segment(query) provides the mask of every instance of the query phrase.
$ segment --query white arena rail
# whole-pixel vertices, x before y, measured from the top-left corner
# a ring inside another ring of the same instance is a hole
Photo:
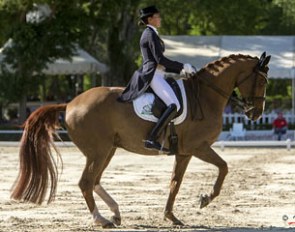
[[[213,144],[213,147],[218,147],[222,150],[223,150],[227,147],[257,147],[264,148],[262,147],[269,148],[285,148],[288,150],[295,148],[295,141],[290,141],[292,140],[288,139],[284,141],[232,141],[218,141]],[[18,147],[20,143],[21,142],[9,141],[0,141],[0,147]],[[59,147],[74,147],[75,145],[71,142],[55,142],[55,145]]]
[[[212,147],[219,147],[223,150],[227,147],[279,147],[277,148],[286,147],[289,151],[291,148],[295,148],[295,131],[291,131],[289,132],[294,133],[294,139],[287,138],[287,139],[279,141],[275,140],[250,140],[234,141],[230,141],[226,139],[228,135],[226,135],[230,132],[222,132],[220,138],[219,136],[219,141],[215,142]],[[15,141],[0,141],[0,146],[5,147],[12,147],[19,146],[19,142]],[[54,143],[60,147],[71,147],[75,146],[72,142],[66,141],[59,141]],[[0,134],[19,134],[23,132],[22,130],[0,130]],[[252,131],[250,130],[246,132],[250,134],[252,133],[253,135],[253,133],[258,135],[262,133],[271,133],[271,130],[267,131]],[[57,130],[58,135],[59,134],[65,134],[68,132],[65,130]]]
[[[0,130],[0,134],[19,134],[23,133],[23,130]],[[60,134],[67,134],[67,131],[65,130],[57,130],[57,133]]]
[[[261,147],[270,148],[268,147],[276,148],[280,148],[284,147],[288,150],[290,150],[295,147],[295,141],[293,141],[289,139],[285,140],[277,141],[264,140],[266,141],[218,141],[213,144],[213,147],[220,147],[221,150],[224,150],[226,146],[227,147]]]
[[[223,116],[223,123],[224,125],[229,124],[231,124],[235,122],[244,122],[244,124],[251,125],[257,124],[255,125],[263,124],[267,124],[272,125],[272,123],[275,119],[277,116],[277,114],[275,113],[263,114],[259,120],[255,122],[249,120],[244,114],[236,113],[232,113],[228,114],[224,113]],[[284,113],[284,117],[289,124],[294,124],[295,122],[295,115],[290,113],[286,113],[285,115]]]

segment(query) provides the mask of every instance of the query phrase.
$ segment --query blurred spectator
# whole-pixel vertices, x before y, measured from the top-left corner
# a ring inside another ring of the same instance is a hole
[[[224,111],[225,114],[231,114],[232,112],[232,108],[230,104],[228,103],[225,108]]]
[[[277,139],[277,140],[281,140],[282,135],[286,134],[287,130],[287,122],[285,118],[284,118],[282,113],[280,113],[282,112],[278,113],[278,117],[273,121],[273,125],[274,133],[278,136]]]
[[[235,99],[239,98],[238,97],[237,93],[234,91],[233,91],[225,107],[224,112],[225,114],[229,114],[233,113],[234,110],[233,110],[235,107],[234,108],[235,104]]]

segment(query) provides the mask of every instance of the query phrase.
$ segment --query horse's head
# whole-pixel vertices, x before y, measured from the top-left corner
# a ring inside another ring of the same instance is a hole
[[[241,73],[238,77],[236,82],[236,86],[239,90],[243,98],[244,106],[245,113],[250,120],[256,120],[260,118],[264,110],[265,102],[266,87],[268,82],[267,76],[268,70],[268,64],[270,60],[271,56],[266,56],[265,51],[261,56],[257,63],[253,66],[249,65],[249,71]]]

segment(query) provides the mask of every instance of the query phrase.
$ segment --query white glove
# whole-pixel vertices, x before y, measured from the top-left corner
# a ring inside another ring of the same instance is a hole
[[[180,75],[186,78],[187,79],[191,77],[197,72],[195,67],[190,64],[186,63],[188,64],[184,64],[183,67],[182,71],[181,71]]]
[[[196,73],[197,72],[195,67],[188,63],[186,63],[185,65],[184,63],[183,70],[185,74],[187,74],[192,75]]]

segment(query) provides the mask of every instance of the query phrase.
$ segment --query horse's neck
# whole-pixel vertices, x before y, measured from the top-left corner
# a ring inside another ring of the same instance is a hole
[[[217,76],[212,75],[208,74],[202,77],[200,77],[200,81],[198,81],[200,85],[200,95],[201,102],[212,107],[216,113],[222,113],[234,88],[235,82],[233,78],[233,74],[232,74],[229,69],[228,72],[223,72],[221,75]]]
[[[208,110],[214,111],[214,113],[219,115],[222,114],[230,96],[233,91],[235,84],[235,78],[238,74],[238,71],[231,65],[225,64],[228,66],[222,70],[223,71],[218,70],[218,65],[209,68],[204,70],[198,74],[199,76],[194,81],[195,85],[199,85],[199,96],[201,105],[205,106],[202,108],[209,108]]]
[[[232,56],[225,57],[221,59],[209,64],[205,67],[201,69],[198,73],[193,79],[192,83],[193,83],[192,91],[199,90],[195,95],[199,96],[199,100],[202,106],[209,111],[213,111],[217,115],[222,114],[227,103],[229,98],[234,90],[236,79],[241,73],[252,69],[255,64],[255,60],[253,57],[241,55],[230,55]]]

